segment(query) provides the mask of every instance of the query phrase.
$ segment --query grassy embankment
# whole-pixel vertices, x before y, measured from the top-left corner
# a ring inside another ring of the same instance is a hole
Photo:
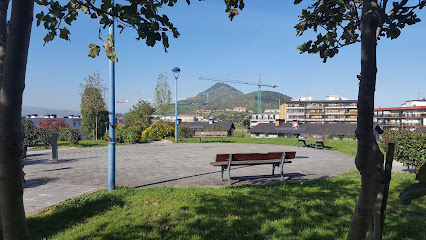
[[[227,137],[222,140],[226,143],[241,143],[264,144],[286,145],[291,146],[297,146],[297,139],[293,138],[261,138],[239,137]],[[325,146],[327,150],[338,151],[349,155],[356,156],[356,141],[346,140],[331,140],[326,140]],[[68,142],[64,141],[58,141],[58,147],[93,147],[108,146],[108,142],[101,140],[96,141],[94,140],[84,140],[79,142],[76,144],[72,144]],[[197,138],[187,138],[185,139],[180,139],[179,142],[183,142],[198,143],[199,139]],[[203,138],[201,143],[210,142],[220,142],[220,138],[216,138]],[[314,143],[310,142],[310,147],[314,147]],[[117,145],[126,145],[121,143],[117,143]],[[169,140],[174,141],[171,137]]]
[[[68,200],[58,205],[48,208],[45,212],[29,217],[28,224],[33,239],[209,239],[335,239],[345,239],[355,202],[359,193],[360,179],[358,172],[354,171],[340,177],[321,179],[304,182],[292,181],[278,182],[273,186],[236,186],[216,188],[177,188],[164,187],[140,189],[121,188],[108,194],[105,189],[88,196]],[[383,239],[426,239],[426,228],[422,227],[426,218],[426,198],[415,200],[407,207],[399,202],[398,195],[408,185],[414,182],[414,175],[405,173],[394,173],[392,179]]]
[[[297,146],[297,138],[261,138],[239,137],[228,137],[222,139],[226,143],[241,143],[264,144],[287,145],[290,146]],[[325,143],[326,150],[329,150],[341,152],[350,155],[355,156],[356,152],[357,142],[354,140],[339,140],[327,139]],[[202,138],[202,143],[207,142],[220,142],[221,138],[215,138]],[[182,142],[198,143],[200,139],[196,138],[188,138],[179,140]],[[309,147],[314,147],[314,142],[307,143]],[[303,143],[300,144],[303,146]]]

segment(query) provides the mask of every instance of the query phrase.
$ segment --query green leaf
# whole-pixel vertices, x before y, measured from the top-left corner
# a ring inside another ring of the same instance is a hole
[[[103,45],[104,45],[104,49],[107,53],[111,53],[114,52],[114,49],[112,44],[110,43],[104,42]]]
[[[111,34],[109,34],[108,37],[108,41],[112,44],[113,44],[114,38],[115,37]]]
[[[166,50],[169,46],[168,39],[168,38],[167,34],[164,32],[162,32],[163,45]]]
[[[42,20],[44,16],[44,12],[43,11],[41,12],[37,14],[36,13],[37,22],[37,26],[39,26],[40,25]]]
[[[92,43],[90,44],[89,45],[89,51],[88,56],[89,56],[93,58],[97,57],[98,55],[99,57],[100,48],[99,46]]]
[[[61,38],[69,41],[70,39],[69,40],[70,31],[65,27],[61,29],[60,30],[60,36],[59,34],[60,38]]]

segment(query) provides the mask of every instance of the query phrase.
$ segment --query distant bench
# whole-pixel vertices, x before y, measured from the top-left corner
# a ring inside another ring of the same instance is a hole
[[[302,138],[298,138],[297,146],[299,147],[299,143],[302,142],[303,142],[305,147],[307,146],[306,141],[311,142],[315,142],[315,148],[318,149],[321,147],[322,147],[324,151],[325,149],[325,144],[324,146],[325,140],[326,139],[312,139]]]
[[[217,154],[216,157],[215,162],[210,162],[210,165],[215,166],[221,166],[221,173],[222,181],[224,180],[223,175],[224,170],[228,169],[228,180],[229,186],[231,183],[231,173],[230,175],[231,166],[251,165],[255,165],[272,164],[272,176],[274,176],[275,167],[279,166],[281,171],[280,170],[281,181],[285,180],[284,179],[283,172],[283,167],[284,163],[291,163],[293,162],[286,159],[294,159],[297,152],[270,152],[268,153],[246,153],[224,154]]]
[[[223,137],[227,137],[227,134],[229,134],[225,131],[219,131],[217,132],[195,132],[195,137],[197,137],[199,138],[199,142],[201,142],[201,138],[204,137],[221,137],[221,142],[223,142]]]

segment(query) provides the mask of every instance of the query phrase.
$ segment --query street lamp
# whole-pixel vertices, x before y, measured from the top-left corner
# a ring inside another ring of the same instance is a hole
[[[178,140],[178,130],[177,113],[177,100],[178,102],[177,93],[177,80],[179,76],[180,72],[180,69],[178,67],[174,67],[172,70],[173,74],[175,78],[175,142],[179,141]]]

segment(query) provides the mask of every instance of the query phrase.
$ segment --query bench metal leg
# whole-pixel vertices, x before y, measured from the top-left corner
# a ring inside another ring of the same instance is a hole
[[[275,166],[276,168],[275,164],[272,164],[272,176],[276,175],[274,174],[275,170]]]
[[[221,180],[224,181],[224,176],[223,178],[224,171],[226,167],[227,166],[221,166]]]
[[[228,164],[227,169],[228,167],[228,184],[231,185],[231,172],[230,174],[231,169],[232,159],[232,154],[229,154]]]
[[[285,159],[286,154],[284,153],[286,152],[284,152],[281,159],[280,168],[280,173],[281,181],[282,181],[284,180],[283,167]]]

